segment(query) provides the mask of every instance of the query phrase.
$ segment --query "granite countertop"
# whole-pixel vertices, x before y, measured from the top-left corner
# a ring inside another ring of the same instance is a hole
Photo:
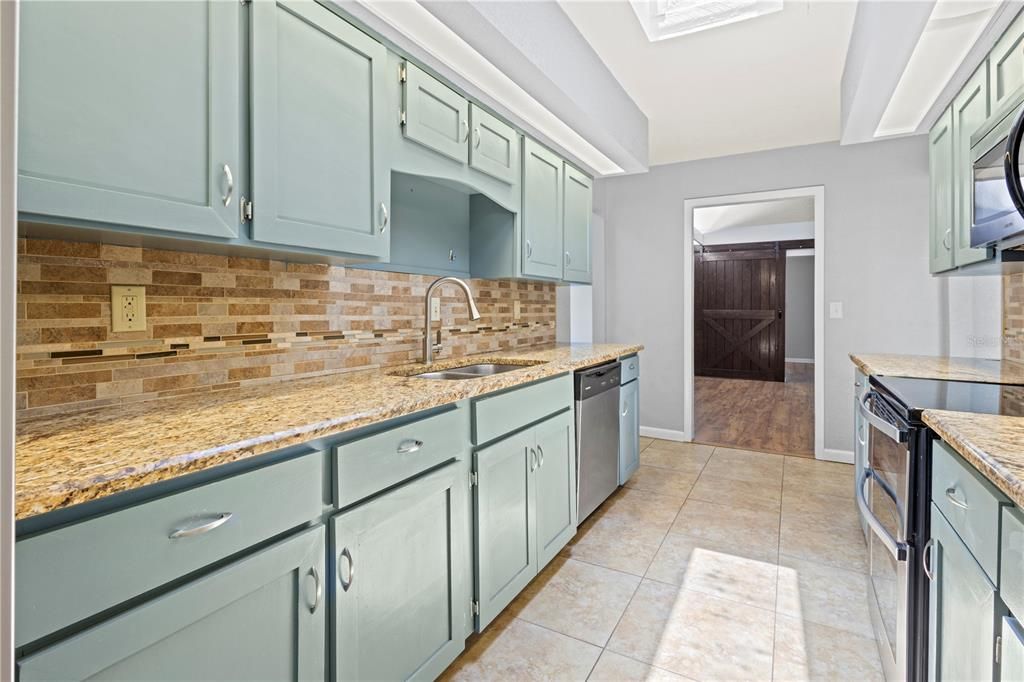
[[[455,381],[412,378],[406,375],[425,369],[420,365],[342,373],[309,379],[298,379],[217,393],[169,398],[89,411],[24,420],[17,424],[15,467],[15,513],[18,520],[183,475],[446,404],[573,371],[642,350],[640,345],[604,344],[559,344],[548,346],[439,360],[431,368],[440,369],[480,362],[523,364],[522,369],[485,377]]]
[[[1024,364],[1011,361],[962,357],[885,354],[851,354],[850,358],[861,371],[869,375],[890,376],[990,383],[1024,384]]]
[[[1024,509],[1024,417],[995,415],[935,410],[925,410],[922,420],[1018,506]]]

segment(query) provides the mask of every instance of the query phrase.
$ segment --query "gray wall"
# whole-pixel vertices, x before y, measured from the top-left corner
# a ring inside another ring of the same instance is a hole
[[[814,256],[791,256],[786,258],[785,291],[785,312],[786,316],[785,335],[785,357],[791,359],[814,359]]]
[[[928,275],[928,172],[926,136],[917,136],[850,146],[827,143],[654,167],[648,174],[601,179],[595,199],[606,222],[604,299],[607,340],[644,343],[644,389],[641,393],[641,422],[644,426],[682,431],[684,374],[683,333],[683,207],[683,199],[816,185],[825,186],[825,248],[816,247],[816,258],[824,258],[826,312],[828,301],[844,301],[845,319],[825,319],[825,355],[816,361],[825,381],[825,448],[852,451],[852,367],[847,354],[853,352],[938,353],[946,336],[941,279]]]

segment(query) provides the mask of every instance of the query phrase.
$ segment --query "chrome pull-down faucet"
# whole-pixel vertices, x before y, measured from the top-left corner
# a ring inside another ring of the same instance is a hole
[[[481,318],[470,289],[466,282],[459,278],[448,276],[439,279],[430,284],[426,291],[424,308],[425,316],[425,326],[423,346],[423,361],[427,366],[433,363],[433,344],[431,338],[431,299],[436,289],[443,284],[450,283],[454,284],[461,288],[468,302],[470,320],[475,321]],[[440,329],[438,335],[438,345],[440,345]]]

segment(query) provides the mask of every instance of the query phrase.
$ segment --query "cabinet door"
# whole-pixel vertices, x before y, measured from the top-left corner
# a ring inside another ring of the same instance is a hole
[[[390,176],[383,133],[387,121],[384,106],[386,48],[325,8],[312,2],[282,0],[252,3],[252,63],[253,239],[265,242],[376,257],[387,257],[389,249],[387,227],[390,196]]]
[[[993,675],[995,610],[995,590],[982,569],[941,513],[933,504],[931,508],[931,524],[933,547],[930,559],[933,578],[930,588],[929,673],[931,679],[952,681],[963,680],[991,680]]]
[[[461,532],[466,526],[466,489],[469,483],[462,465],[455,463],[335,517],[331,522],[334,592],[333,616],[335,620],[334,680],[384,680],[435,679],[463,650],[467,608],[470,598],[468,538]]]
[[[564,247],[564,279],[571,282],[590,283],[592,278],[591,272],[590,223],[592,208],[592,181],[586,175],[566,163],[564,169],[564,223],[563,227]]]
[[[533,469],[536,460],[532,430],[498,442],[474,454],[474,468],[477,478],[474,493],[476,583],[475,590],[478,603],[477,631],[482,631],[536,575],[538,563],[534,530],[535,499]]]
[[[523,204],[522,208],[523,252],[523,275],[560,279],[563,271],[562,234],[563,223],[562,200],[563,162],[559,157],[527,137],[524,141],[523,168]]]
[[[323,680],[325,676],[324,529],[320,525],[253,554],[171,592],[18,661],[20,679],[24,682],[43,680],[253,680]]]
[[[623,485],[637,469],[639,465],[639,418],[638,414],[639,380],[635,380],[620,386],[620,433],[619,456],[619,484]]]
[[[954,150],[953,155],[954,199],[953,237],[954,249],[954,262],[958,267],[985,260],[988,256],[988,248],[970,248],[970,231],[973,215],[973,171],[971,155],[971,135],[975,133],[989,116],[987,62],[982,64],[953,101],[952,106]]]
[[[19,212],[29,214],[229,238],[238,235],[240,120],[240,4],[210,2],[26,2],[20,14],[19,150]]]
[[[1015,618],[1011,616],[1004,616],[1001,622],[1001,643],[1000,672],[999,679],[1004,682],[1019,682],[1024,679],[1024,626]]]
[[[463,164],[467,163],[468,156],[469,120],[469,103],[464,97],[420,69],[414,63],[406,62],[403,95],[404,122],[403,131],[406,138],[414,140]]]
[[[1012,23],[989,53],[988,66],[989,90],[992,110],[996,111],[1006,102],[1015,96],[1024,83],[1024,14],[1020,14]]]
[[[519,176],[519,136],[515,129],[471,102],[470,107],[470,123],[472,130],[472,145],[470,149],[470,167],[510,184],[515,184]]]
[[[575,533],[577,524],[576,491],[575,433],[572,410],[540,423],[535,429],[537,464],[535,474],[536,496],[536,539],[539,571],[565,546]]]
[[[933,274],[954,268],[953,233],[953,194],[954,188],[952,111],[948,108],[938,120],[929,135],[930,220],[929,257],[930,271]]]

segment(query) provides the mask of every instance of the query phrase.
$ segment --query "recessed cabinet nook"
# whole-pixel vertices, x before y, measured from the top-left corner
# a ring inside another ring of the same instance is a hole
[[[337,262],[401,272],[590,283],[591,279],[590,224],[592,178],[559,156],[350,22],[340,9],[306,0],[257,0],[242,2],[122,3],[27,2],[21,14],[19,133],[19,209],[26,233],[165,244],[188,238],[187,246]]]

